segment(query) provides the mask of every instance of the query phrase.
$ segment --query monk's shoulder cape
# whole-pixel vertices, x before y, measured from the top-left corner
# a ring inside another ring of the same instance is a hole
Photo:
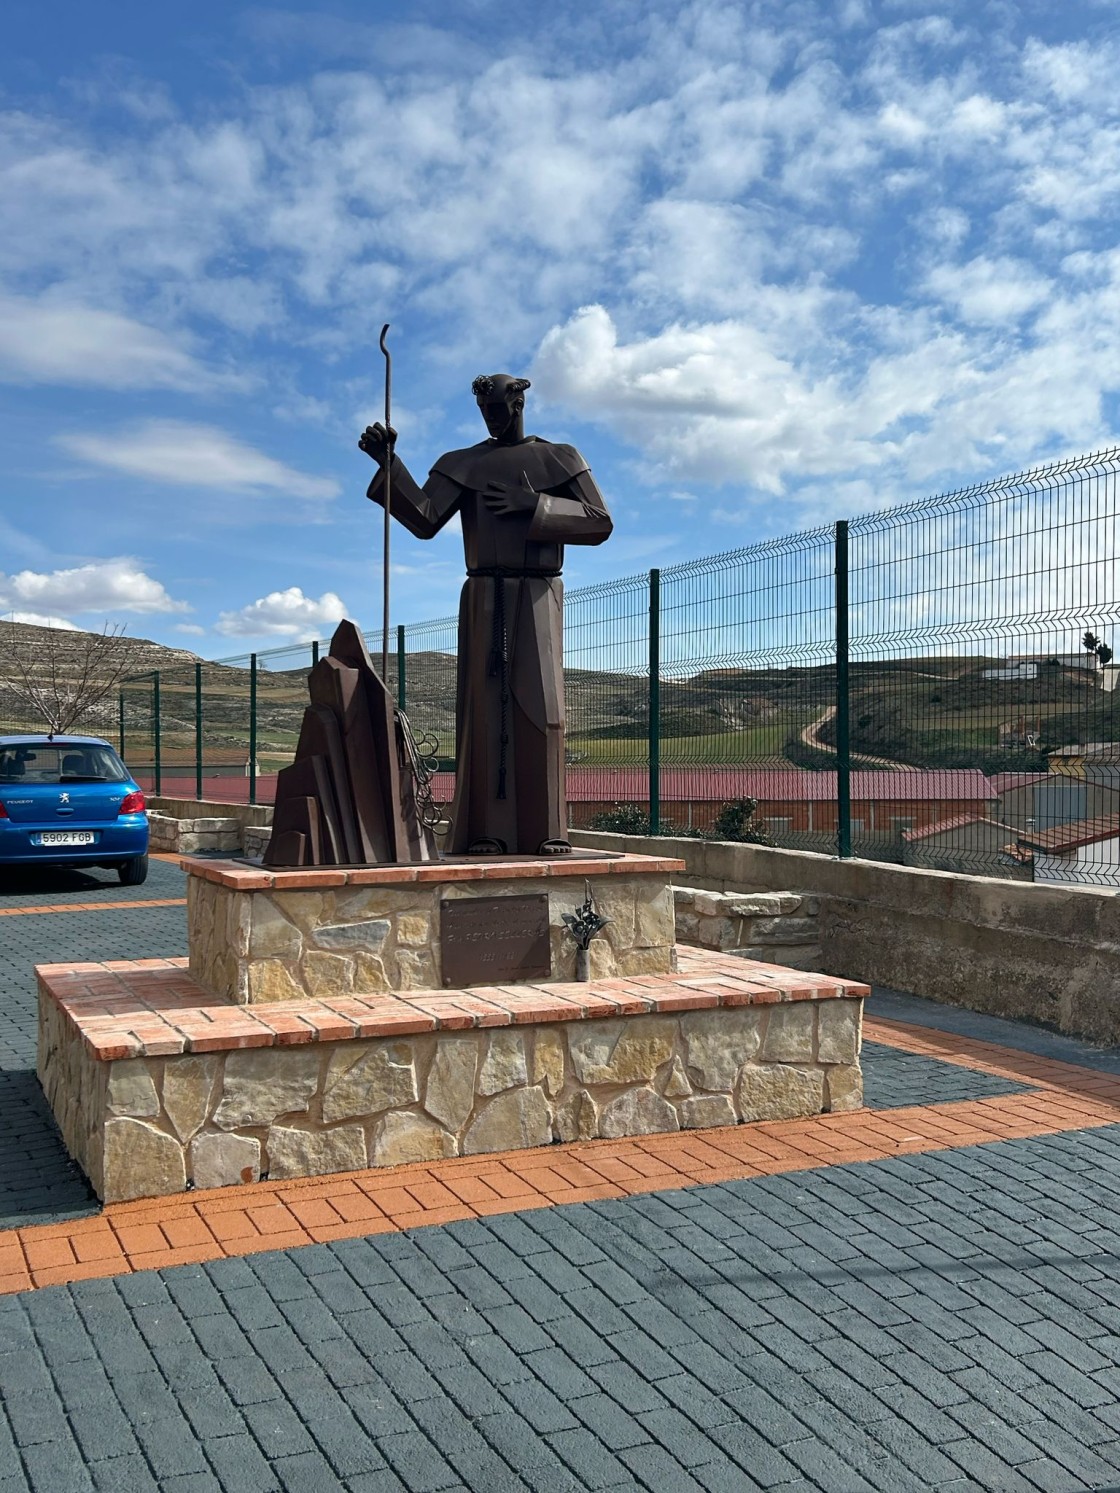
[[[586,461],[574,447],[529,436],[525,441],[513,446],[506,446],[487,440],[467,448],[446,453],[440,457],[431,469],[465,489],[483,491],[491,481],[517,485],[525,472],[531,486],[538,492],[554,490],[589,469]]]

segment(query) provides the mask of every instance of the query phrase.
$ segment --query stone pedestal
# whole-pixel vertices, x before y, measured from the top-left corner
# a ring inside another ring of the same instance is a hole
[[[441,905],[471,899],[499,899],[494,914],[494,938],[501,935],[500,899],[538,894],[547,898],[551,966],[545,979],[574,979],[576,947],[562,920],[585,900],[589,884],[598,910],[611,921],[590,948],[592,979],[670,972],[675,941],[674,902],[669,878],[683,866],[679,861],[634,855],[601,853],[587,857],[498,858],[476,862],[455,857],[435,864],[284,872],[203,860],[183,859],[188,876],[188,923],[191,976],[210,992],[242,1004],[438,988],[447,984],[442,951]]]
[[[677,973],[579,983],[555,983],[239,1006],[206,994],[177,960],[40,968],[39,1077],[70,1152],[105,1202],[289,1176],[293,1177],[585,1140],[785,1119],[858,1108],[863,1100],[859,1052],[864,985],[823,976],[806,976],[698,949],[687,949]]]

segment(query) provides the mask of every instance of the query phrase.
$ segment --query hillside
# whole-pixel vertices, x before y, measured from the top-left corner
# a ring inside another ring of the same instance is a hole
[[[1119,696],[1102,691],[1100,675],[1067,667],[1042,667],[1035,680],[982,677],[999,660],[971,655],[932,655],[926,657],[855,661],[851,666],[851,741],[853,753],[866,762],[904,766],[979,767],[989,772],[1045,767],[1045,749],[1081,741],[1120,740]],[[771,760],[823,768],[835,763],[834,669],[824,664],[776,669],[708,668],[686,677],[664,677],[660,687],[662,756],[665,762],[724,763]],[[244,769],[250,742],[249,668],[200,660],[191,652],[140,639],[130,640],[141,677],[123,688],[127,753],[140,764],[153,755],[154,670],[160,671],[161,754],[167,764],[194,762],[197,664],[201,663],[204,762],[231,770]],[[642,674],[570,668],[565,673],[570,761],[640,763],[646,755],[648,687]],[[261,771],[274,771],[291,759],[307,699],[308,644],[304,665],[273,671],[262,656],[257,684],[257,756]],[[406,705],[416,733],[435,736],[441,761],[449,766],[454,750],[455,658],[447,653],[427,651],[406,654]],[[62,671],[85,635],[0,623],[0,730],[36,726],[12,700],[10,657],[11,644],[52,644]],[[117,691],[82,726],[115,741],[120,726]],[[396,687],[395,658],[391,661],[392,687]]]

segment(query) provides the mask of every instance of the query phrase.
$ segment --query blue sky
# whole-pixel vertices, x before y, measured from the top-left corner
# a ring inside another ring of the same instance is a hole
[[[536,5],[330,2],[313,11],[211,4],[36,4],[7,0],[0,86],[0,615],[97,627],[107,618],[139,634],[215,657],[322,634],[344,613],[371,627],[380,617],[379,518],[363,496],[372,468],[354,442],[382,401],[378,329],[391,321],[398,449],[419,477],[441,451],[483,438],[469,385],[479,371],[530,375],[528,428],[584,450],[617,518],[609,545],[567,554],[569,586],[639,571],[878,508],[1115,441],[1120,370],[1120,29],[1110,3],[986,0],[759,0],[755,3]],[[394,619],[409,622],[454,611],[463,557],[454,531],[424,545],[396,529],[393,573]]]

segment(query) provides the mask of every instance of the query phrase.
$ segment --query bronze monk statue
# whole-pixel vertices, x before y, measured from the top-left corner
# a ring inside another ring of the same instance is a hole
[[[613,522],[585,461],[573,447],[525,435],[523,417],[528,380],[496,373],[475,378],[472,388],[490,437],[476,445],[440,456],[421,488],[395,453],[396,433],[380,424],[368,426],[358,445],[380,465],[366,496],[383,505],[386,463],[390,460],[390,514],[420,539],[432,538],[458,511],[461,517],[467,572],[460,603],[458,637],[456,783],[449,854],[569,854],[566,832],[561,570],[565,543],[596,545],[609,538]]]

